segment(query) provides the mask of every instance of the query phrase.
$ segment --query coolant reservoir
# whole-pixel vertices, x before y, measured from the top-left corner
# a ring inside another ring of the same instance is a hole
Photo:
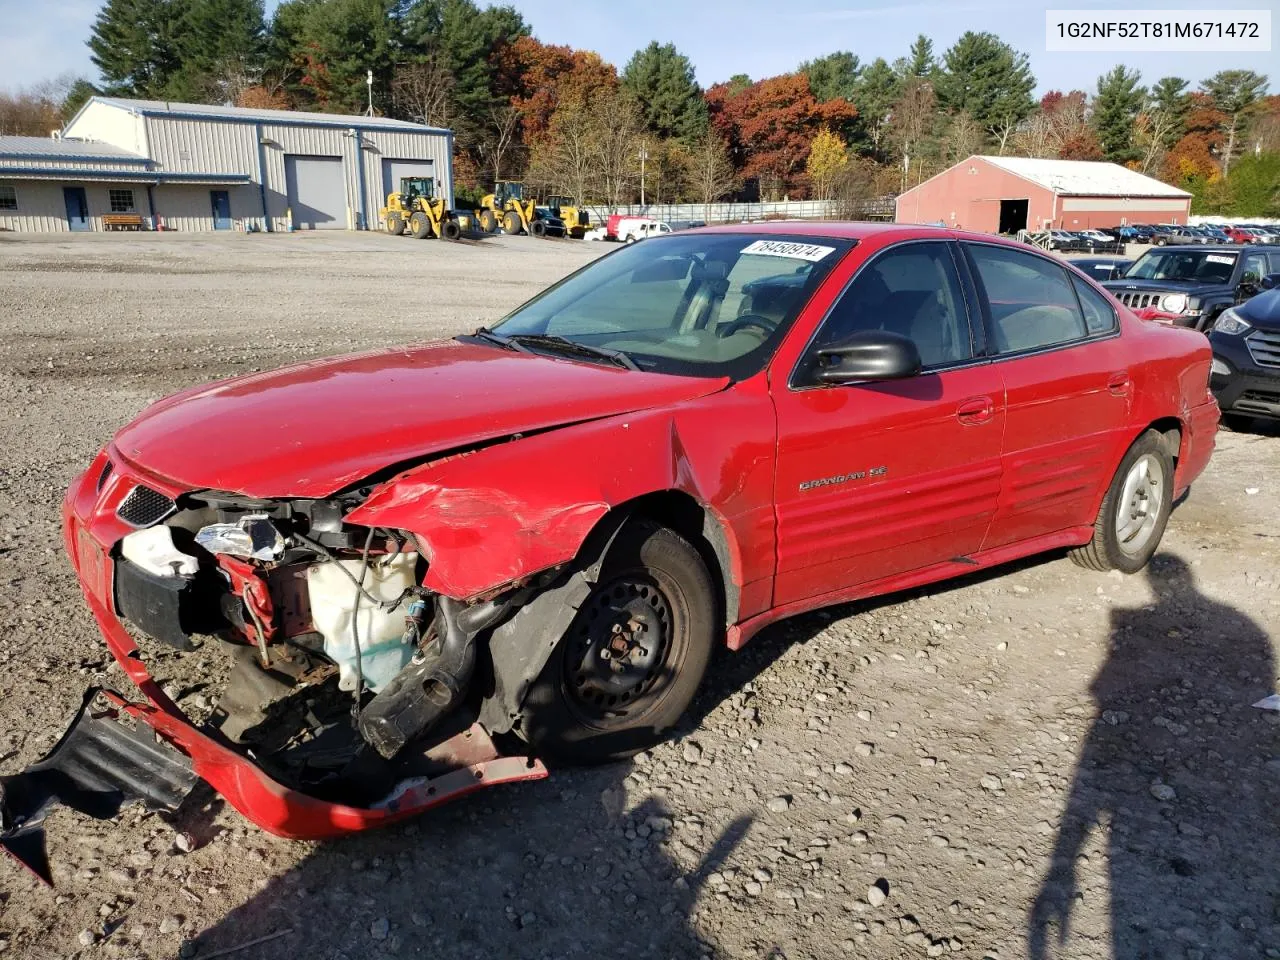
[[[312,619],[316,629],[324,638],[324,653],[339,666],[339,688],[345,691],[355,691],[357,681],[355,645],[352,629],[352,611],[355,606],[356,584],[338,568],[343,567],[358,581],[363,564],[361,560],[336,560],[319,563],[308,568],[307,575]],[[409,662],[415,651],[413,646],[402,642],[408,599],[392,610],[378,607],[367,596],[361,598],[358,613],[358,630],[361,659],[360,670],[365,688],[377,692]],[[382,564],[371,560],[364,581],[364,592],[380,601],[393,601],[413,584],[417,553],[405,552]]]

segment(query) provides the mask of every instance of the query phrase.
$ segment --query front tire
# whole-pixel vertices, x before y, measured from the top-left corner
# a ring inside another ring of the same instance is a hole
[[[608,551],[597,582],[526,697],[517,731],[539,754],[566,763],[598,763],[627,757],[658,742],[689,706],[705,674],[716,635],[716,600],[709,572],[697,550],[674,531],[646,522],[634,522],[624,527]]]
[[[1158,548],[1171,511],[1174,467],[1162,437],[1153,431],[1147,431],[1138,438],[1123,458],[1103,500],[1090,543],[1070,552],[1071,559],[1082,567],[1099,571],[1116,569],[1129,574],[1136,573],[1144,567]]]
[[[409,227],[413,237],[416,239],[422,239],[432,237],[432,230],[429,218],[424,213],[416,212],[411,215],[409,222]]]
[[[522,229],[520,217],[512,211],[507,211],[503,218],[502,225],[504,233],[511,235],[517,235],[521,233]]]

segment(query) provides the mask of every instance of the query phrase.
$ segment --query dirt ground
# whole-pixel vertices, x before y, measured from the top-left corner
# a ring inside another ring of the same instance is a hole
[[[216,812],[210,842],[186,853],[161,818],[134,810],[112,825],[61,810],[50,822],[56,888],[48,890],[0,857],[0,958],[203,957],[274,935],[232,957],[293,958],[909,957],[1280,958],[1280,716],[1249,705],[1276,690],[1280,600],[1280,430],[1222,434],[1212,465],[1171,519],[1163,551],[1147,575],[1085,573],[1057,554],[955,584],[802,617],[766,631],[739,654],[722,656],[680,735],[629,764],[555,772],[547,781],[485,792],[401,827],[324,845],[267,837],[226,808]],[[496,317],[598,252],[598,245],[502,238],[480,245],[448,245],[371,235],[0,237],[0,729],[0,770],[13,771],[41,756],[62,730],[88,683],[128,686],[99,641],[62,552],[57,521],[62,492],[108,437],[150,401],[189,384],[311,357],[456,333]],[[162,679],[178,668],[163,658],[152,665]]]

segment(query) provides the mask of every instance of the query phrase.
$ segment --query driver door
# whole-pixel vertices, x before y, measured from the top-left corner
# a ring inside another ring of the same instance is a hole
[[[829,595],[851,595],[857,586],[978,552],[996,508],[1000,488],[1005,402],[1000,374],[984,359],[977,310],[950,241],[921,241],[892,246],[865,263],[832,307],[805,355],[861,329],[891,330],[915,340],[925,368],[919,375],[902,380],[819,386],[805,376],[805,360],[788,381],[772,384],[779,436],[775,491],[777,547],[774,605]]]

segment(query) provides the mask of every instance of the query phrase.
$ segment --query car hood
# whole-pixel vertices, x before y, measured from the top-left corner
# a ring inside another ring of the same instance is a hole
[[[1200,292],[1231,288],[1229,284],[1190,280],[1149,280],[1133,278],[1121,278],[1116,280],[1104,281],[1101,286],[1115,293],[1132,290],[1177,292],[1192,295]]]
[[[1254,328],[1271,332],[1280,331],[1280,289],[1273,289],[1258,294],[1236,307],[1236,312]]]
[[[307,362],[267,373],[248,375],[193,388],[155,403],[114,437],[115,455],[177,486],[234,492],[256,497],[310,498],[330,495],[387,468],[506,437],[693,399],[723,389],[727,380],[672,376],[558,359],[458,341],[443,341],[415,347]]]

